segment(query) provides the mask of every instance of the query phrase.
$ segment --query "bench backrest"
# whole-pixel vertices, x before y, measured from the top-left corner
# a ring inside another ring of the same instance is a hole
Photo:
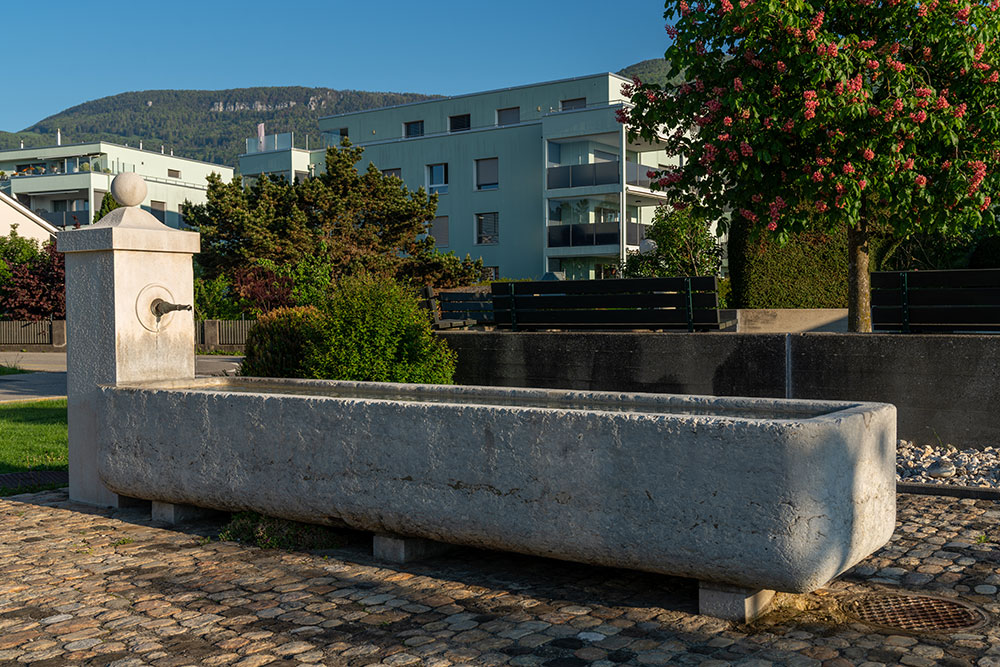
[[[472,292],[459,291],[455,292],[437,292],[441,317],[445,319],[454,319],[475,320],[479,325],[493,324],[493,307],[491,294],[487,292]]]
[[[604,329],[610,328],[698,330],[719,329],[719,320],[716,277],[712,276],[694,277],[492,283],[492,297],[495,322],[498,327],[516,330],[551,328]]]
[[[1000,269],[914,271],[908,272],[875,272],[871,274],[871,306],[873,330],[878,331],[942,333],[951,332],[1000,332]]]

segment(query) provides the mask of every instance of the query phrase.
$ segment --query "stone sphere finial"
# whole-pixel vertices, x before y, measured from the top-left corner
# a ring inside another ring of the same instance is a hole
[[[139,175],[133,172],[124,172],[118,174],[113,180],[111,184],[111,192],[113,197],[120,205],[133,207],[141,204],[145,199],[147,192],[147,187],[143,178]]]

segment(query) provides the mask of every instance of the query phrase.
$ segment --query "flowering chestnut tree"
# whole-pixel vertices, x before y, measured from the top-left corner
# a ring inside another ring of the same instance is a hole
[[[890,229],[898,236],[930,231],[964,234],[993,221],[990,201],[1000,182],[999,0],[668,0],[666,30],[672,42],[665,54],[673,84],[662,86],[635,81],[624,88],[634,106],[619,113],[631,136],[661,140],[680,166],[651,174],[678,208],[689,207],[726,225],[730,216],[782,241],[803,230],[847,227],[850,258],[849,319],[851,331],[871,331],[867,242],[874,229]]]

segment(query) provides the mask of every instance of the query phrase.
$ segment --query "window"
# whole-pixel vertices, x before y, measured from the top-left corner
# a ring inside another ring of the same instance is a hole
[[[574,98],[574,99],[561,100],[561,110],[564,111],[578,109],[583,109],[587,107],[586,98]]]
[[[168,168],[167,173],[168,178],[181,178],[181,174],[180,170],[172,169]]]
[[[562,202],[551,200],[548,203],[548,219],[551,221],[557,221],[561,222],[563,218],[563,207]]]
[[[595,222],[600,223],[615,223],[619,221],[619,210],[614,208],[595,207],[594,212]]]
[[[617,154],[612,153],[594,149],[594,162],[617,162],[618,158]]]
[[[432,164],[427,166],[427,174],[428,190],[430,194],[446,194],[448,191],[448,166],[446,162],[439,164]]]
[[[498,189],[498,158],[489,158],[475,160],[476,170],[476,190],[493,190]]]
[[[456,132],[468,130],[471,128],[471,118],[469,114],[459,115],[449,117],[449,132]]]
[[[500,126],[515,124],[520,122],[520,107],[510,107],[512,108],[498,109],[497,112],[497,125]]]
[[[449,245],[449,218],[446,216],[438,216],[432,221],[429,230],[429,234],[434,239],[436,247],[445,247]]]
[[[348,127],[344,127],[339,129],[339,136],[343,138],[349,137],[348,136]]]
[[[483,281],[495,281],[499,279],[499,266],[484,266],[482,270],[481,279]]]
[[[499,243],[498,216],[498,212],[476,214],[476,244],[490,245]]]
[[[387,177],[394,177],[402,180],[401,172],[401,168],[391,168],[389,169],[385,169],[380,172]]]
[[[424,132],[424,123],[421,119],[420,121],[405,122],[404,127],[404,137],[416,137],[423,136]]]
[[[162,201],[151,200],[150,205],[153,216],[164,224],[166,220],[166,203]]]

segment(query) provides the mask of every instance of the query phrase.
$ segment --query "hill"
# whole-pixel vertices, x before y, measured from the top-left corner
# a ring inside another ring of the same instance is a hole
[[[629,66],[617,72],[619,75],[631,78],[636,77],[645,82],[663,85],[668,82],[667,63],[663,58],[642,61]]]
[[[235,166],[237,155],[245,151],[245,138],[256,135],[256,124],[264,122],[268,134],[294,132],[297,146],[304,147],[307,135],[311,147],[322,144],[316,121],[322,116],[430,99],[438,96],[409,93],[394,93],[300,87],[260,87],[212,91],[180,90],[158,90],[123,93],[80,104],[49,117],[17,133],[0,132],[0,148],[16,148],[23,139],[25,147],[55,144],[56,129],[61,128],[64,143],[77,143],[100,140],[137,146],[141,139],[147,149],[162,145],[182,156]]]
[[[137,146],[141,140],[146,148],[155,150],[161,145],[181,156],[234,166],[245,147],[245,139],[256,135],[256,124],[264,122],[268,134],[294,132],[297,146],[304,147],[307,136],[311,147],[323,145],[316,120],[323,116],[431,99],[440,96],[414,93],[377,92],[301,87],[258,87],[211,91],[187,90],[155,90],[123,93],[84,103],[59,112],[17,133],[0,132],[0,149],[17,148],[22,140],[26,147],[54,145],[57,128],[61,130],[64,143],[80,143],[100,140]],[[617,73],[627,77],[636,76],[645,81],[663,82],[666,78],[666,66],[662,59],[651,59],[628,66]]]

